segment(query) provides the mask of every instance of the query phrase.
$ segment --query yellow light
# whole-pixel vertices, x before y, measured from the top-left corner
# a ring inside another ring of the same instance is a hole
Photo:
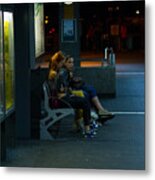
[[[45,20],[45,24],[48,24],[48,20]]]
[[[50,17],[46,16],[45,15],[45,19],[48,19]]]

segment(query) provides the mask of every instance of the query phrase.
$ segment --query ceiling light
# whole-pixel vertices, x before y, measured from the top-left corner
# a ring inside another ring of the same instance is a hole
[[[65,3],[63,4],[70,5],[74,2],[70,1],[66,1],[67,2],[63,2]]]

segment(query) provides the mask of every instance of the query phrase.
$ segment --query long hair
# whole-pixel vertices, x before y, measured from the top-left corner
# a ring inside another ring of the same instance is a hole
[[[58,64],[62,61],[63,61],[65,57],[61,51],[59,51],[55,53],[51,58],[49,64],[49,69],[51,69],[57,71]]]
[[[62,61],[63,61],[65,57],[64,56],[62,52],[60,51],[56,52],[51,58],[49,64],[49,69],[48,78],[50,79],[54,79],[56,77],[58,69],[58,64]]]

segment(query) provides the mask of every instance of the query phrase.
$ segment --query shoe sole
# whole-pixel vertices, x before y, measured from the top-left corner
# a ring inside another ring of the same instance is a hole
[[[99,118],[102,119],[109,119],[110,117],[110,119],[115,117],[115,115],[113,114],[111,115],[100,115]]]
[[[114,115],[110,116],[104,117],[106,116],[102,117],[104,116],[99,117],[98,122],[102,123],[103,124],[107,121],[112,119],[116,116]]]

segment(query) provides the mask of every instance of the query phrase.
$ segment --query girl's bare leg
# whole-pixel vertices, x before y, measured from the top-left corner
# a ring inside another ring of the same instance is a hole
[[[99,98],[96,96],[92,98],[92,101],[96,108],[97,108],[99,115],[107,115],[105,116],[110,115],[110,116],[113,114],[105,109],[104,108],[100,102]]]

